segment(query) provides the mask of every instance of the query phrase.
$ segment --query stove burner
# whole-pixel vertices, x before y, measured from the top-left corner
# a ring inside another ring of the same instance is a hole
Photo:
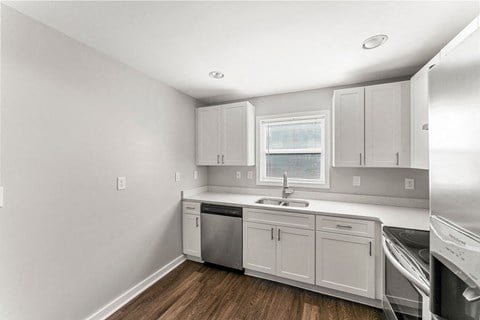
[[[422,249],[418,251],[418,254],[421,260],[427,264],[429,264],[430,257],[429,250],[427,249]]]
[[[413,232],[409,230],[404,230],[406,231],[400,231],[398,235],[400,239],[404,241],[406,245],[417,248],[425,248],[425,244],[429,242],[429,234],[427,233],[423,233]]]

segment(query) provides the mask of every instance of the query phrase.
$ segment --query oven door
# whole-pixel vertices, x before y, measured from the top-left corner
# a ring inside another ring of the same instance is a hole
[[[384,236],[383,244],[385,256],[385,284],[384,307],[384,314],[388,320],[413,320],[430,319],[429,302],[429,289],[421,279],[420,280],[410,268],[404,266],[406,263],[405,259],[399,259],[399,251],[391,252],[399,248],[393,248],[394,244]]]

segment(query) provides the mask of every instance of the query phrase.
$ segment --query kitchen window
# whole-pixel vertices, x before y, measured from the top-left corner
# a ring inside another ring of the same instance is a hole
[[[257,159],[257,185],[282,185],[283,172],[287,172],[290,185],[294,186],[318,188],[329,188],[329,182],[328,175],[329,171],[329,111],[257,117],[257,144],[258,148]]]

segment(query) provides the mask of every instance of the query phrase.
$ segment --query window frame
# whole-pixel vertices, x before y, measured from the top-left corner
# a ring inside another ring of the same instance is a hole
[[[307,188],[317,188],[326,189],[330,188],[330,183],[329,179],[331,163],[330,162],[330,125],[331,119],[329,110],[321,110],[312,112],[302,112],[283,114],[276,114],[256,117],[257,149],[256,156],[256,184],[268,186],[281,186],[283,181],[282,178],[266,177],[266,133],[264,122],[286,123],[308,121],[312,119],[321,118],[324,122],[323,129],[321,135],[322,139],[323,151],[321,147],[319,151],[324,155],[321,159],[321,175],[324,179],[309,179],[289,178],[289,186]],[[293,153],[306,153],[299,149],[292,149]],[[303,149],[303,151],[310,151],[313,149]],[[287,153],[285,148],[283,153]],[[283,152],[275,152],[279,154]]]

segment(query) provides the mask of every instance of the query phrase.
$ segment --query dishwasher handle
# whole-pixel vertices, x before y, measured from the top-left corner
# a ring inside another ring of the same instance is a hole
[[[225,206],[221,205],[217,205],[205,203],[201,203],[201,213],[204,214],[208,214],[226,216],[241,218],[243,217],[243,208],[241,207]]]

